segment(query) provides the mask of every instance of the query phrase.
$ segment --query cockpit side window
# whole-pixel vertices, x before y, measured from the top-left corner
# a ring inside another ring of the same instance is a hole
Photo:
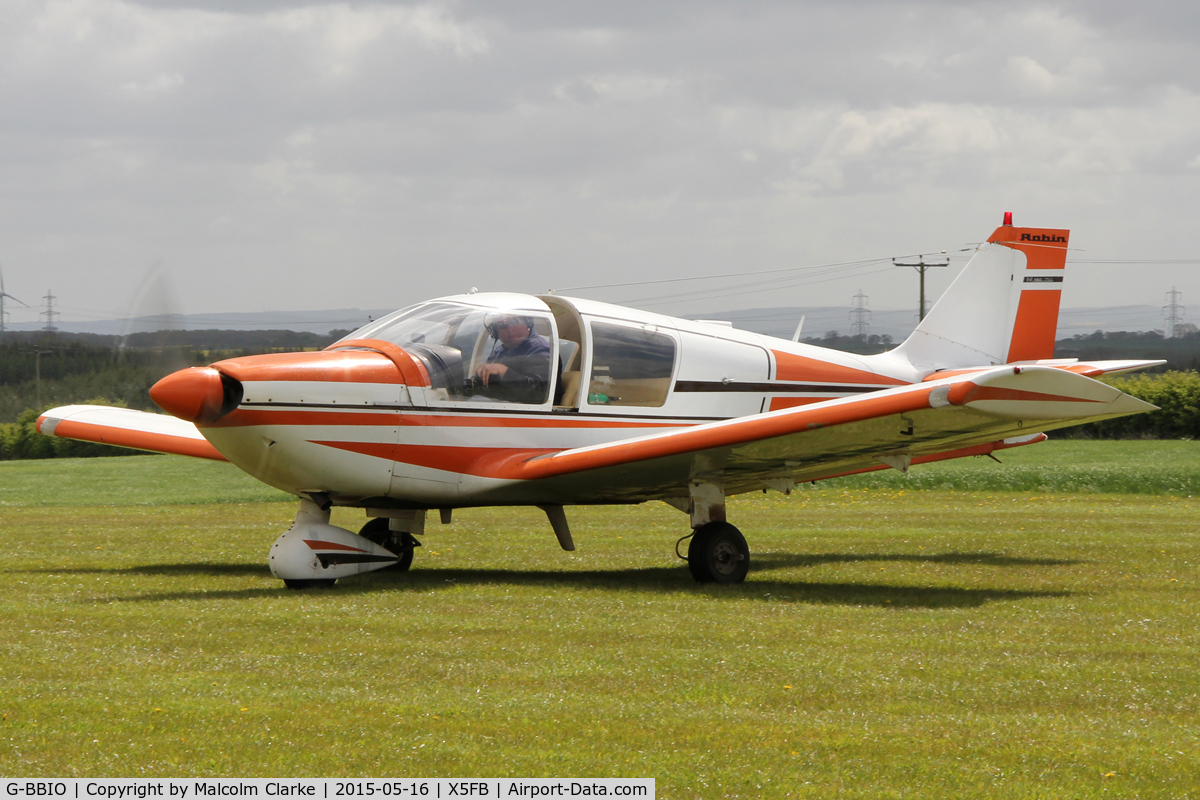
[[[539,405],[548,401],[552,379],[556,378],[555,385],[561,384],[561,366],[553,367],[556,361],[552,327],[547,317],[520,311],[490,313],[485,320],[486,339],[482,348],[477,347],[470,376],[473,399],[491,399]]]

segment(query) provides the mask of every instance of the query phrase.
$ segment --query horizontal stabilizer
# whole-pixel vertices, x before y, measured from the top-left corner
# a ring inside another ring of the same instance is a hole
[[[1082,361],[1073,358],[1069,359],[1046,359],[1028,362],[1021,362],[1011,366],[1023,366],[1051,367],[1091,378],[1113,374],[1120,374],[1166,364],[1166,360],[1128,360]],[[923,378],[925,382],[961,375],[976,374],[995,369],[995,366],[979,366],[936,371]]]

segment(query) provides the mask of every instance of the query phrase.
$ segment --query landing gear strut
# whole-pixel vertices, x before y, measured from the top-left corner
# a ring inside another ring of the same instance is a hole
[[[695,528],[688,551],[688,563],[691,574],[697,582],[727,584],[744,582],[749,569],[749,550],[745,538],[736,527],[724,521],[712,521]]]
[[[749,549],[745,539],[737,528],[725,521],[725,491],[719,480],[698,478],[689,482],[689,498],[676,498],[666,501],[689,514],[693,531],[687,557],[690,572],[697,582],[727,584],[744,582],[749,569]]]

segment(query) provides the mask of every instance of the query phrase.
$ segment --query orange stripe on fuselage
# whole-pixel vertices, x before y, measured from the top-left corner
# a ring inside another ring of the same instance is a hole
[[[416,466],[478,476],[503,477],[506,471],[500,465],[515,462],[522,463],[538,456],[559,452],[559,449],[531,449],[426,445],[324,441],[316,441],[312,443]]]
[[[776,369],[775,380],[784,381],[819,382],[841,384],[849,383],[888,386],[906,385],[904,381],[869,371],[846,367],[820,360],[778,350],[772,350],[775,359]]]

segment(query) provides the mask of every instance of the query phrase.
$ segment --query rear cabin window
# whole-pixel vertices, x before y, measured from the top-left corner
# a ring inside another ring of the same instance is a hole
[[[668,394],[674,367],[676,346],[673,338],[660,333],[605,323],[593,322],[591,326],[592,336],[592,365],[588,393],[588,403],[592,405],[658,407],[664,404]]]

